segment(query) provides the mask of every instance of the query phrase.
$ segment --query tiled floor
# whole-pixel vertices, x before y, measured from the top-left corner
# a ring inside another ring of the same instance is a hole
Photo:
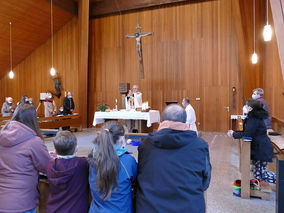
[[[239,165],[239,160],[238,147],[237,142],[228,137],[224,134],[212,133],[207,133],[202,136],[209,144],[210,150],[210,155],[212,167],[212,177],[211,181],[210,186],[207,193],[207,201],[208,213],[257,213],[259,212],[264,213],[270,213],[275,212],[275,185],[271,185],[274,190],[271,195],[271,201],[266,201],[252,198],[250,199],[243,199],[233,196],[232,193],[233,191],[231,186],[231,182],[235,180],[240,178],[240,175],[238,167]]]
[[[209,143],[212,168],[212,177],[210,186],[207,192],[207,213],[270,213],[275,212],[275,186],[272,185],[273,190],[270,201],[266,201],[258,199],[243,199],[233,196],[232,191],[231,182],[241,177],[240,176],[238,168],[239,162],[238,148],[237,143],[222,133],[202,133],[201,137]],[[95,138],[97,130],[95,129],[85,129],[84,131],[75,133],[77,137],[79,149],[78,154],[80,156],[87,156],[90,152],[92,148],[92,140]],[[44,140],[50,152],[53,150],[52,137]],[[137,160],[137,147],[127,146],[129,151],[132,151]]]

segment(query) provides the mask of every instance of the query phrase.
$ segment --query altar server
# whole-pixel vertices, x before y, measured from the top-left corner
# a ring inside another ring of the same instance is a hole
[[[196,122],[196,118],[195,111],[191,104],[190,103],[189,98],[184,98],[182,102],[182,104],[185,108],[186,114],[187,114],[186,123],[190,125],[190,130],[195,131],[197,134],[197,128],[195,122]]]

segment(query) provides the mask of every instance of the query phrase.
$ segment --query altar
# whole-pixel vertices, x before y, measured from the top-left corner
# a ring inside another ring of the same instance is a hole
[[[133,110],[128,111],[124,110],[119,110],[121,111],[100,112],[99,111],[94,114],[93,126],[96,126],[97,124],[101,124],[105,122],[105,120],[134,120],[139,122],[139,127],[138,131],[143,133],[143,121],[145,122],[147,127],[151,127],[153,123],[160,123],[160,112],[157,110],[151,110],[148,112],[135,111]]]

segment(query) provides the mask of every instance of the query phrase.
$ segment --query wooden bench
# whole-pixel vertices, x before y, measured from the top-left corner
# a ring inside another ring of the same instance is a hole
[[[58,116],[54,117],[38,117],[38,121],[40,129],[54,129],[63,127],[67,126],[78,127],[79,131],[83,130],[82,129],[82,124],[81,117],[77,114],[73,114],[75,115]],[[3,126],[12,118],[10,117],[2,117],[0,120],[0,125]]]
[[[274,148],[280,155],[284,155],[284,137],[282,135],[276,136],[269,135],[269,132],[273,132],[273,130],[268,130],[268,137],[269,137]]]
[[[251,169],[250,165],[251,157],[251,141],[249,140],[240,140],[241,147],[240,158],[240,162],[241,182],[241,198],[245,199],[249,199],[251,196],[254,197],[258,197],[265,200],[270,200],[270,194],[272,191],[270,186],[269,183],[263,182],[261,182],[261,186],[260,190],[254,190],[250,189],[250,175]]]
[[[7,122],[8,121],[13,117],[9,116],[7,117],[0,117],[0,128],[2,128]]]
[[[12,116],[2,117],[1,115],[0,120],[1,121],[5,120],[9,120],[13,117]]]
[[[54,117],[42,117],[38,118],[38,121],[40,129],[54,129],[64,127],[66,126],[79,127],[80,132],[82,129],[82,125],[81,118],[80,116],[75,114],[75,115],[58,116]]]
[[[261,189],[259,190],[254,190],[250,189],[250,183],[251,163],[250,165],[251,159],[251,141],[249,140],[244,140],[240,139],[238,145],[239,143],[239,152],[240,156],[239,161],[239,167],[241,175],[241,198],[245,199],[249,199],[251,197],[258,197],[265,200],[270,200],[270,194],[272,191],[270,186],[269,183],[263,182],[261,182]],[[237,117],[236,127],[238,131],[243,131],[243,124],[242,120],[240,116]]]

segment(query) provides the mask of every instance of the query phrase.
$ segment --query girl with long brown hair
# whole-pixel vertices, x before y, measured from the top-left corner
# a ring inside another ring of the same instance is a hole
[[[91,213],[96,212],[109,212],[132,213],[132,198],[131,183],[135,180],[137,173],[137,164],[134,158],[127,151],[124,147],[125,143],[123,126],[119,122],[110,121],[103,126],[100,134],[95,138],[93,151],[89,156],[90,167],[89,174],[89,181],[93,200],[92,201],[89,212]]]

